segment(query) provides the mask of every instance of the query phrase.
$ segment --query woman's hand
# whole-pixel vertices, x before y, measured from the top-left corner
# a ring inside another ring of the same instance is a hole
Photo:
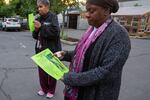
[[[62,59],[63,59],[66,52],[64,51],[57,51],[59,52],[55,52],[54,54],[57,58]]]
[[[35,29],[36,30],[38,31],[40,29],[41,25],[42,24],[38,21],[36,20],[34,21]]]
[[[63,78],[62,76],[60,80],[63,81],[64,79],[64,75]]]

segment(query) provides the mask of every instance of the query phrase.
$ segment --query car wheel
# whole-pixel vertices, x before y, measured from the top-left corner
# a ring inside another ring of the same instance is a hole
[[[7,31],[7,28],[5,26],[4,31]]]
[[[22,31],[20,30],[22,29],[18,29],[18,32]]]

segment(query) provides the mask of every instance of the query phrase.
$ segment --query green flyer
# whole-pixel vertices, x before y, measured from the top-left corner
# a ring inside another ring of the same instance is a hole
[[[64,74],[65,73],[69,72],[69,69],[56,57],[54,55],[49,49],[46,49],[37,54],[31,57],[32,60],[41,68],[47,73],[51,76],[57,80],[59,80]]]
[[[35,30],[34,23],[34,17],[33,13],[32,13],[28,15],[28,25],[31,33],[32,32]]]

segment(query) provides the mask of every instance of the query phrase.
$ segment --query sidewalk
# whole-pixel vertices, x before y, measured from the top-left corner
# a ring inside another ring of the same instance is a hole
[[[65,36],[66,34],[69,38],[70,37],[77,39],[80,39],[85,32],[87,30],[73,29],[66,29],[64,30]],[[137,34],[133,36],[134,35],[130,35],[130,38],[139,39],[150,39],[150,34],[142,33],[144,34]]]
[[[85,32],[87,30],[83,30],[73,29],[65,29],[64,31],[65,35],[67,35],[68,37],[77,38],[75,39],[80,39]]]

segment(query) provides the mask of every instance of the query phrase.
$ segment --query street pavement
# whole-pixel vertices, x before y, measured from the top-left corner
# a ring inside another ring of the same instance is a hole
[[[36,65],[33,62],[30,57],[35,54],[34,53],[34,48],[35,42],[32,38],[30,32],[4,32],[0,31],[0,100],[47,100],[47,98],[38,96],[37,92],[39,88],[38,73]],[[129,58],[126,63],[123,70],[122,81],[121,89],[120,93],[119,100],[149,100],[150,90],[150,77],[149,79],[150,73],[150,39],[131,39],[132,47],[131,52]],[[64,84],[60,81],[58,81],[55,96],[50,100],[63,100],[63,92]],[[81,36],[85,31],[86,30],[79,30],[67,29],[66,28],[65,33],[67,36],[76,38],[80,38]],[[75,46],[73,45],[62,44],[63,49],[66,50],[73,50]],[[68,67],[69,63],[65,62],[64,62]]]

